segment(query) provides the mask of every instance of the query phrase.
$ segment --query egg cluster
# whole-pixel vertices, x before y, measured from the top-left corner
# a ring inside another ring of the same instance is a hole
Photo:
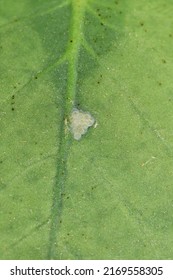
[[[80,140],[82,135],[86,133],[89,127],[91,127],[95,122],[95,120],[89,112],[83,112],[82,110],[74,109],[73,110],[70,117],[70,129],[73,136],[75,140]]]

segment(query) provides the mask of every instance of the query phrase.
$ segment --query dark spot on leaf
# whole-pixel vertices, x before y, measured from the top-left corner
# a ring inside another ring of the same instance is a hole
[[[161,82],[157,83],[160,85],[158,86],[162,86],[162,83]]]
[[[16,86],[14,86],[14,89],[16,89]]]
[[[60,223],[62,223],[62,220],[60,220]]]
[[[15,95],[12,95],[12,99],[16,98],[15,97]]]
[[[103,26],[104,25],[101,21],[101,25]]]
[[[38,76],[33,77],[36,79],[38,79]]]
[[[97,84],[100,84],[100,81],[97,81]]]
[[[14,111],[16,109],[13,108],[10,110]]]
[[[73,41],[74,40],[70,40],[71,44]]]
[[[141,24],[139,25],[144,26],[144,23],[142,22],[139,23]]]
[[[35,142],[35,145],[37,145],[37,142]]]
[[[1,164],[4,162],[1,160],[0,163]]]
[[[165,59],[164,59],[162,59],[162,63],[164,63],[165,65],[166,61]]]

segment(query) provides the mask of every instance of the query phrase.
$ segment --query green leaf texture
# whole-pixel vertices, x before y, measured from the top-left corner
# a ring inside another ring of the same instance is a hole
[[[172,259],[173,255],[173,99],[173,61],[172,57],[173,43],[173,20],[172,16],[173,4],[172,0],[145,1],[131,0],[50,0],[0,0],[0,145],[0,259]],[[74,140],[69,128],[70,114],[74,108],[90,113],[96,122],[79,141]]]

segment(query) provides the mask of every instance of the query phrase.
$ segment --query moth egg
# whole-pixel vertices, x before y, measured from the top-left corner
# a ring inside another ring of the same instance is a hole
[[[82,110],[74,109],[73,110],[70,116],[70,130],[75,140],[80,140],[83,134],[84,135],[86,133],[89,127],[93,126],[93,125],[95,122],[95,120],[89,112],[83,112]]]

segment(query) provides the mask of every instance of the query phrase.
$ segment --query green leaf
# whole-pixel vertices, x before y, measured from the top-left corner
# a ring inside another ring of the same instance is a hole
[[[0,135],[1,139],[0,152],[0,259],[173,259],[173,191],[172,187],[173,175],[172,167],[173,155],[173,120],[172,116],[173,102],[172,94],[173,82],[173,70],[172,51],[173,45],[172,20],[172,11],[173,5],[171,0],[146,1],[128,0],[66,0],[53,1],[39,0],[0,0],[0,59],[1,63],[0,70]],[[96,123],[78,140],[74,140],[70,127],[71,115],[74,109],[90,113]]]

